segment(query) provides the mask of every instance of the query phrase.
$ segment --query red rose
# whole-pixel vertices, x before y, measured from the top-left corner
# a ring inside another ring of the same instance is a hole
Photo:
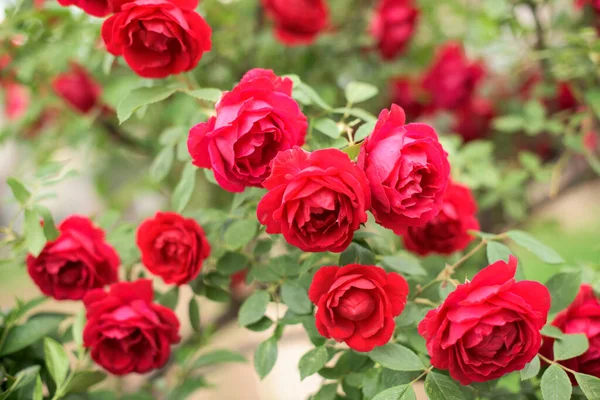
[[[574,110],[578,107],[579,103],[569,83],[567,82],[557,82],[556,105],[556,111]]]
[[[315,275],[309,290],[309,298],[318,308],[316,315],[316,326],[320,334],[328,338],[332,338],[339,342],[344,342],[351,348],[357,351],[364,352],[371,351],[374,347],[385,345],[392,337],[395,327],[394,317],[400,315],[405,306],[409,289],[406,279],[395,273],[386,273],[381,267],[350,264],[343,267],[328,266],[321,267]]]
[[[541,344],[540,329],[545,325],[550,305],[550,296],[547,288],[538,282],[530,281],[515,282],[514,277],[517,266],[517,258],[510,256],[509,262],[497,261],[476,274],[472,281],[458,286],[439,307],[428,312],[418,328],[421,335],[425,338],[432,365],[439,369],[448,369],[452,377],[465,386],[473,382],[483,382],[495,379],[513,371],[520,370],[536,356]]]
[[[132,372],[143,373],[162,367],[168,361],[171,352],[170,345],[180,342],[178,318],[172,310],[153,302],[153,292],[151,280],[141,279],[134,282],[120,282],[111,286],[108,293],[101,289],[92,290],[84,298],[87,320],[83,334],[84,345],[91,349],[91,357],[98,364],[114,375],[124,375]]]
[[[450,183],[443,198],[443,202],[440,212],[434,219],[423,226],[417,227],[409,227],[403,235],[405,247],[409,250],[422,255],[426,255],[431,253],[448,254],[462,250],[467,247],[473,238],[467,231],[472,230],[479,230],[479,224],[475,216],[477,207],[469,188],[455,183]]]
[[[81,9],[86,13],[93,16],[98,17],[105,17],[111,13],[111,8],[109,4],[109,0],[58,0],[58,3],[62,6],[69,6],[73,5]],[[43,3],[39,4],[39,0],[36,4],[36,8],[40,8]]]
[[[307,120],[295,100],[291,97],[293,81],[278,77],[270,70],[254,69],[247,72],[237,86],[230,92],[226,92],[216,106],[216,116],[191,128],[187,145],[195,166],[206,168],[212,168],[217,182],[225,189],[232,192],[242,192],[246,186],[261,187],[263,181],[270,175],[270,163],[278,153],[304,143],[307,127]]]
[[[287,45],[300,45],[309,44],[313,42],[321,31],[326,28],[329,22],[329,13],[326,1],[322,0],[262,0],[266,13],[274,19],[276,37],[282,42]]]
[[[365,172],[371,188],[372,198],[372,212],[378,223],[400,235],[407,226],[417,226],[425,224],[436,216],[441,207],[444,193],[448,184],[450,168],[447,158],[447,154],[442,147],[433,128],[425,124],[416,123],[405,125],[405,116],[402,109],[393,103],[390,111],[384,110],[380,113],[378,122],[372,134],[366,138],[361,148],[358,161],[359,165]]]
[[[575,371],[595,376],[600,378],[600,301],[596,296],[591,286],[586,284],[581,285],[579,293],[573,302],[568,308],[557,315],[551,325],[558,327],[563,333],[570,334],[582,333],[587,336],[589,343],[589,348],[584,354],[567,360],[560,361],[561,364]],[[540,352],[550,359],[554,359],[553,352],[553,348],[554,338],[544,337],[544,343]],[[577,384],[575,378],[571,377],[572,383]]]
[[[594,153],[598,147],[599,139],[598,140],[598,135],[595,131],[591,130],[593,131],[589,131],[583,135],[582,141],[584,149],[588,152]]]
[[[211,49],[211,28],[201,16],[194,11],[198,1],[182,0],[177,1],[159,0],[135,0],[137,1],[115,3],[114,7],[121,10],[106,20],[102,27],[102,36],[108,51],[116,56],[122,55],[129,66],[139,75],[146,78],[163,78],[172,74],[177,74],[193,69],[199,62],[203,53]]]
[[[118,254],[105,240],[103,231],[93,225],[89,218],[78,216],[70,216],[61,223],[58,228],[60,233],[57,239],[47,243],[39,256],[28,255],[27,260],[28,273],[43,293],[58,300],[78,300],[83,298],[86,293],[92,289],[101,288],[118,280],[118,268],[120,261]]]
[[[424,76],[423,83],[423,87],[430,93],[433,104],[436,108],[449,109],[453,109],[467,102],[475,91],[478,85],[481,81],[485,73],[483,64],[479,62],[470,62],[465,55],[462,47],[459,43],[450,42],[442,46],[438,51],[432,65]]]
[[[141,253],[141,261],[151,273],[161,277],[166,283],[179,285],[187,283],[196,277],[200,271],[204,260],[209,256],[211,248],[203,230],[195,220],[182,217],[178,214],[170,212],[157,212],[154,218],[145,220],[138,228],[136,241]]]
[[[29,108],[31,100],[29,88],[23,85],[9,81],[9,82],[2,84],[2,86],[4,93],[4,104],[5,114],[8,120],[17,120],[24,116]]]
[[[455,119],[452,129],[456,133],[460,134],[465,142],[483,138],[487,136],[491,129],[491,123],[495,115],[493,104],[489,101],[483,98],[475,97],[463,106],[456,110]]]
[[[266,225],[266,232],[270,234],[282,233],[287,242],[307,252],[321,252],[325,251],[340,252],[346,249],[352,240],[354,232],[367,220],[366,210],[370,207],[370,195],[368,183],[363,173],[349,158],[346,154],[336,149],[323,149],[309,153],[298,147],[277,154],[271,165],[271,175],[264,181],[263,186],[270,191],[259,202],[257,209],[257,217],[261,224]]]
[[[419,14],[419,10],[414,5],[413,0],[380,0],[370,25],[370,31],[376,40],[378,48],[383,58],[388,59],[393,59],[402,53],[405,49],[415,30]]]
[[[411,78],[394,78],[391,83],[391,95],[392,103],[396,104],[403,109],[410,120],[414,120],[418,118],[422,115],[430,111],[427,106],[427,95],[421,87],[420,83]]]
[[[72,62],[70,71],[62,74],[55,77],[52,83],[53,88],[57,95],[61,97],[72,107],[77,111],[85,114],[89,112],[99,104],[102,88],[86,70],[85,68],[78,64]]]

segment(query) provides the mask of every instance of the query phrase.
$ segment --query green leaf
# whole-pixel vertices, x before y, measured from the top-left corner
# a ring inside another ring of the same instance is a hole
[[[495,241],[491,241],[487,243],[487,255],[488,263],[493,263],[500,260],[508,262],[509,256],[512,254],[509,248],[503,244]]]
[[[214,174],[212,170],[208,169],[202,169],[202,170],[207,181],[215,185],[219,186],[219,185],[214,176]]]
[[[585,395],[589,400],[600,399],[600,379],[597,377],[585,374],[580,373],[576,373],[575,378],[581,389]]]
[[[428,274],[425,270],[421,265],[420,260],[416,257],[408,253],[399,253],[393,256],[385,256],[382,261],[383,265],[389,269],[404,274],[412,276],[425,276]]]
[[[312,397],[312,400],[335,400],[336,398],[338,383],[333,383],[335,384],[329,384],[322,386],[320,390]]]
[[[166,307],[171,309],[175,309],[177,305],[179,298],[179,287],[177,286],[173,286],[167,291],[161,295],[158,301],[161,304]]]
[[[69,369],[69,361],[67,352],[62,345],[52,338],[47,337],[44,341],[44,352],[45,362],[49,372],[57,386],[60,388],[66,380]]]
[[[328,118],[321,118],[316,120],[313,127],[327,136],[335,139],[340,137],[341,132],[335,121]]]
[[[221,256],[217,262],[216,269],[220,272],[229,275],[244,269],[248,266],[249,261],[248,257],[241,253],[233,252],[227,252],[222,256]]]
[[[352,160],[356,159],[360,152],[361,144],[355,144],[342,149],[344,153],[348,154],[349,158]]]
[[[493,123],[493,127],[497,130],[503,132],[511,133],[516,132],[523,129],[525,122],[524,118],[520,115],[508,115],[494,119]]]
[[[269,318],[265,316],[263,316],[260,320],[252,324],[246,326],[246,328],[255,332],[261,332],[266,330],[272,326],[273,325],[273,321]]]
[[[33,400],[43,400],[43,384],[39,374],[38,374],[36,378],[36,382],[33,394]]]
[[[194,295],[190,300],[188,306],[188,313],[190,322],[192,327],[196,332],[200,332],[201,329],[200,324],[200,312],[198,302]]]
[[[571,399],[572,389],[571,383],[565,371],[557,364],[553,364],[543,374],[541,381],[541,387],[542,395],[544,400],[567,400]]]
[[[154,160],[150,168],[150,177],[153,181],[157,183],[163,180],[168,174],[172,166],[175,154],[175,150],[173,146],[167,146],[162,149]]]
[[[231,299],[230,293],[220,287],[216,286],[208,286],[207,284],[205,294],[207,298],[216,302],[228,303]]]
[[[195,369],[206,366],[227,363],[243,363],[247,362],[246,358],[242,355],[238,353],[227,350],[215,350],[208,353],[203,354],[196,359],[192,365],[192,369]]]
[[[213,102],[217,102],[220,98],[222,94],[221,90],[214,88],[204,88],[188,91],[184,92],[189,95],[198,99]]]
[[[179,214],[183,211],[189,202],[195,187],[196,175],[196,168],[193,164],[189,163],[185,167],[182,173],[181,178],[174,191],[171,202],[172,202],[172,206]]]
[[[542,329],[541,331],[542,335],[557,339],[561,339],[564,334],[560,329],[554,326],[550,325],[545,325]]]
[[[578,334],[566,334],[555,340],[553,349],[554,353],[554,360],[567,360],[578,356],[586,352],[589,347],[589,343],[586,334],[580,333]]]
[[[4,392],[0,393],[0,400],[4,400],[8,399],[11,394],[19,389],[27,386],[31,382],[39,377],[40,365],[34,365],[21,370],[15,375],[13,384]]]
[[[329,358],[328,351],[324,346],[320,346],[312,349],[303,355],[299,362],[298,368],[300,372],[301,380],[316,373],[325,366]]]
[[[533,253],[543,261],[549,264],[560,264],[565,262],[561,256],[552,249],[539,241],[527,233],[522,231],[513,230],[507,233],[509,238],[513,240],[517,244],[525,248]]]
[[[366,122],[377,122],[378,118],[374,115],[368,112],[363,109],[354,107],[352,108],[342,107],[340,108],[336,108],[330,111],[334,114],[350,115],[360,119]]]
[[[345,95],[348,102],[352,104],[356,104],[367,100],[377,95],[379,91],[377,87],[368,83],[358,82],[350,82],[345,88]]]
[[[527,364],[526,365],[520,372],[521,380],[527,380],[537,376],[540,370],[540,361],[539,357],[536,356],[532,361]]]
[[[265,378],[270,372],[274,366],[278,355],[278,351],[277,342],[275,338],[270,338],[260,344],[257,348],[255,352],[254,359],[254,365],[255,369],[259,376],[261,380]]]
[[[341,253],[339,259],[339,265],[344,266],[350,264],[375,265],[375,258],[372,252],[368,249],[358,244],[353,242],[349,246],[346,250]]]
[[[242,305],[239,310],[238,319],[240,326],[246,326],[260,320],[265,314],[271,296],[265,291],[257,291],[248,298]]]
[[[24,184],[15,178],[9,177],[7,180],[7,184],[8,184],[15,198],[21,205],[25,205],[30,198],[32,194],[25,188]]]
[[[459,384],[449,377],[435,372],[428,372],[425,382],[425,391],[430,400],[463,400],[464,398],[460,388]]]
[[[373,131],[375,127],[376,123],[375,121],[371,121],[363,124],[358,128],[354,134],[354,142],[358,142],[364,139],[370,135]]]
[[[309,300],[307,292],[304,288],[297,283],[289,281],[286,281],[281,288],[281,297],[284,303],[295,313],[300,315],[312,313],[312,302]]]
[[[165,100],[166,99],[176,92],[177,88],[170,86],[158,86],[156,87],[143,87],[132,90],[124,97],[117,107],[117,114],[120,124],[128,120],[135,111],[144,106]]]
[[[72,333],[74,342],[79,346],[83,346],[83,332],[86,322],[86,315],[85,310],[83,307],[77,314],[73,323],[72,328]]]
[[[325,110],[331,110],[331,106],[328,105],[319,95],[313,88],[304,83],[300,83],[297,87],[297,91],[301,93],[307,97],[310,101],[319,107]]]
[[[0,356],[5,356],[25,348],[41,339],[45,336],[55,332],[64,318],[64,315],[47,315],[41,314],[36,316],[32,316],[28,321],[21,325],[17,326],[10,331],[7,336],[3,346],[0,350]]]
[[[411,384],[406,384],[393,387],[382,392],[373,398],[373,400],[415,400],[416,398],[414,391]]]
[[[37,256],[41,253],[46,243],[46,239],[43,228],[40,222],[40,217],[35,211],[31,210],[25,210],[25,227],[24,225],[25,240],[27,248],[32,255]]]
[[[579,290],[582,279],[582,275],[580,270],[569,271],[561,272],[552,276],[545,284],[549,291],[552,299],[552,302],[550,312],[552,313],[560,311],[569,306],[575,298]]]
[[[34,210],[42,217],[44,222],[43,229],[45,237],[47,241],[55,240],[59,236],[59,232],[55,224],[54,220],[50,211],[47,207],[37,204],[34,206]]]
[[[367,354],[374,361],[389,369],[400,371],[416,371],[424,369],[424,365],[417,355],[411,350],[397,343],[389,343],[383,346],[377,347]]]
[[[74,374],[67,387],[65,393],[77,393],[86,392],[88,388],[104,380],[107,376],[107,374],[101,371],[79,371]]]
[[[238,220],[229,225],[225,231],[224,236],[224,242],[231,248],[236,249],[244,246],[250,242],[256,235],[258,228],[258,224],[256,220],[253,219],[249,220]]]

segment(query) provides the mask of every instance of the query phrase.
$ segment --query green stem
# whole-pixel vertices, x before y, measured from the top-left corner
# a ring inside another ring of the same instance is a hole
[[[537,354],[540,359],[549,364],[555,364],[567,372],[572,373],[570,374],[575,374],[578,372],[566,367],[558,362],[550,359],[546,357],[539,353]]]

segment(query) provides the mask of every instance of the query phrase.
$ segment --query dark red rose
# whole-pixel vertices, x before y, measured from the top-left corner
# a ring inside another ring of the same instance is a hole
[[[370,31],[376,40],[378,48],[383,58],[388,59],[392,59],[403,53],[407,45],[414,33],[418,19],[419,11],[415,6],[413,0],[380,0],[370,25]]]
[[[191,128],[187,145],[195,166],[206,168],[212,168],[217,182],[225,189],[232,192],[240,192],[249,186],[261,187],[262,183],[269,175],[271,162],[278,153],[304,143],[308,121],[291,95],[293,82],[287,78],[279,78],[270,70],[254,69],[247,72],[237,86],[230,92],[225,93],[216,106],[216,116]]]
[[[26,114],[31,102],[30,93],[29,88],[21,84],[10,81],[0,84],[4,97],[4,108],[7,119],[13,121],[20,119]]]
[[[52,83],[53,88],[57,95],[63,98],[75,110],[82,113],[88,113],[100,104],[100,97],[102,92],[102,88],[86,70],[85,68],[78,64],[72,62],[70,71],[62,74],[55,77]]]
[[[268,15],[274,20],[276,37],[282,42],[287,45],[304,45],[312,43],[320,32],[328,26],[329,22],[329,11],[325,0],[262,0],[262,3]]]
[[[58,3],[62,6],[69,6],[73,5],[81,9],[86,13],[93,16],[98,17],[105,17],[111,13],[111,8],[109,4],[109,0],[58,0]],[[36,8],[41,8],[42,3],[38,1],[36,3]]]
[[[91,349],[91,357],[98,364],[114,375],[125,375],[133,372],[142,373],[162,367],[169,359],[171,351],[170,346],[180,341],[178,319],[173,310],[153,302],[152,281],[144,279],[133,282],[121,282],[112,285],[108,292],[101,289],[92,290],[84,298],[87,320],[83,334],[84,346]]]
[[[377,223],[400,234],[409,226],[420,226],[432,220],[439,212],[449,179],[450,168],[446,153],[439,142],[436,132],[429,125],[417,123],[405,125],[405,116],[402,109],[393,103],[390,111],[384,110],[380,113],[378,122],[372,134],[366,138],[359,155],[358,164],[365,172],[371,188],[372,200],[372,211]]]
[[[557,111],[574,110],[578,107],[579,103],[569,83],[564,81],[557,83],[557,91],[555,100],[556,104],[555,106]]]
[[[181,0],[177,1],[159,0],[136,0],[136,1],[116,3],[112,6],[120,11],[106,20],[102,27],[102,36],[108,51],[116,56],[122,55],[127,63],[135,73],[146,78],[161,78],[191,70],[197,65],[203,54],[211,49],[211,28],[201,16],[194,11],[199,1]]]
[[[585,284],[580,286],[580,291],[573,302],[569,307],[558,314],[552,322],[552,325],[560,329],[564,333],[569,334],[584,333],[588,339],[589,343],[589,349],[582,355],[566,360],[558,361],[563,365],[575,371],[600,378],[600,303],[591,286]],[[544,337],[544,343],[540,352],[550,359],[554,359],[553,352],[554,339],[549,337]],[[577,384],[576,380],[571,375],[572,384]]]
[[[493,104],[489,101],[483,98],[475,97],[467,103],[456,110],[454,123],[452,129],[456,133],[460,134],[465,142],[483,138],[487,136],[491,129],[491,123],[495,115]]]
[[[87,292],[96,288],[101,288],[118,280],[118,268],[120,261],[118,254],[105,240],[103,231],[93,225],[89,218],[78,216],[70,216],[61,223],[58,228],[60,233],[57,239],[48,242],[40,254],[36,257],[30,254],[27,258],[28,273],[43,293],[58,300],[81,300]]]
[[[422,255],[433,253],[444,254],[451,254],[467,247],[473,238],[467,231],[472,230],[479,230],[479,224],[476,218],[477,206],[469,188],[455,183],[450,183],[443,198],[443,203],[439,213],[434,219],[423,226],[417,227],[409,227],[403,235],[405,247],[409,250]]]
[[[429,111],[427,104],[428,102],[427,98],[428,96],[421,87],[421,84],[414,79],[410,78],[394,78],[391,83],[391,95],[392,103],[396,104],[402,108],[410,120],[414,120],[418,118]]]
[[[196,277],[200,271],[204,260],[209,256],[211,248],[203,230],[196,221],[171,212],[157,212],[154,218],[145,220],[138,228],[136,243],[141,252],[141,261],[151,273],[161,277],[166,283],[179,285],[187,283]]]
[[[370,195],[368,183],[362,171],[349,159],[348,155],[337,149],[323,149],[309,153],[298,147],[277,154],[271,165],[271,174],[262,184],[269,191],[260,201],[257,208],[257,217],[261,224],[266,225],[266,232],[270,234],[282,233],[287,242],[307,252],[321,252],[325,251],[340,252],[346,249],[352,240],[354,232],[368,219],[366,213],[370,205]]]
[[[425,338],[432,365],[439,369],[448,369],[452,377],[465,386],[473,382],[486,382],[500,377],[513,371],[520,370],[536,356],[541,344],[541,328],[545,325],[550,305],[550,295],[547,288],[536,281],[514,281],[517,265],[517,258],[510,256],[509,262],[497,261],[477,273],[471,282],[459,285],[446,299],[441,306],[428,312],[418,328],[421,335]]]
[[[463,49],[459,43],[449,42],[442,46],[437,53],[434,62],[424,76],[423,83],[423,87],[429,92],[433,104],[436,108],[449,109],[454,109],[466,103],[471,97],[484,76],[485,72],[484,65],[480,62],[471,62],[467,59]]]
[[[318,308],[316,315],[316,326],[320,334],[328,338],[332,338],[339,342],[344,342],[351,348],[357,351],[364,352],[371,351],[374,347],[385,345],[392,337],[395,327],[394,317],[400,315],[405,306],[409,290],[406,280],[401,276],[393,272],[388,273],[380,267],[355,264],[350,264],[343,267],[329,266],[321,267],[315,275],[309,290],[309,298]]]

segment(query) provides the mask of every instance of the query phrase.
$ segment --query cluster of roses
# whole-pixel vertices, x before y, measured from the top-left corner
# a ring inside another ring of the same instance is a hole
[[[82,300],[86,308],[87,321],[83,334],[85,346],[91,349],[91,356],[97,363],[113,374],[143,373],[164,365],[170,357],[170,346],[179,342],[179,320],[172,310],[152,301],[154,294],[151,280],[139,279],[133,282],[118,282],[120,259],[115,249],[106,242],[104,232],[85,217],[71,216],[59,225],[59,238],[47,243],[37,258],[30,254],[27,259],[28,273],[43,293],[58,300]],[[138,226],[137,244],[141,252],[142,263],[150,273],[160,277],[168,284],[182,285],[189,282],[199,274],[203,263],[210,253],[210,246],[201,227],[194,220],[184,218],[177,213],[158,213]],[[108,292],[103,289],[110,284]]]

